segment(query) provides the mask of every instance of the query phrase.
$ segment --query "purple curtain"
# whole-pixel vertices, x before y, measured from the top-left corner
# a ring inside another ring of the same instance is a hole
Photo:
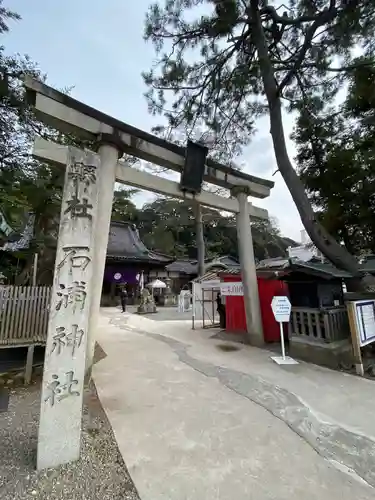
[[[105,269],[104,280],[108,282],[123,283],[128,283],[134,285],[138,283],[141,271],[137,269],[120,266],[107,266]]]

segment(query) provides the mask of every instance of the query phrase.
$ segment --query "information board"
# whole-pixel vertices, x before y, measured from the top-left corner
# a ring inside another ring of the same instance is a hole
[[[287,296],[274,296],[271,303],[271,307],[276,321],[281,323],[284,322],[289,322],[290,318],[291,310],[291,304]]]
[[[375,341],[375,300],[360,300],[354,302],[355,306],[357,329],[359,340],[361,347],[371,343]]]
[[[299,363],[289,356],[286,356],[285,349],[284,333],[283,328],[283,323],[289,323],[291,311],[291,304],[287,296],[274,296],[271,302],[271,308],[273,312],[275,319],[279,324],[280,330],[280,334],[281,352],[282,356],[274,356],[270,358],[280,365],[294,365]]]

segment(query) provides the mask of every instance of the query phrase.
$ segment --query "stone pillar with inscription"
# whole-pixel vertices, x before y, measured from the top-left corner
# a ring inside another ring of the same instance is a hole
[[[42,388],[37,460],[38,470],[63,464],[78,459],[80,454],[82,408],[84,383],[87,339],[90,305],[92,297],[91,279],[93,271],[93,262],[94,232],[97,201],[97,173],[100,161],[97,155],[71,148],[66,169],[56,259],[47,338]]]

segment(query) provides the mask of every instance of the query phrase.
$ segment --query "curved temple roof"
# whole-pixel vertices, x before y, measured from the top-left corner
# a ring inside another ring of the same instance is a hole
[[[140,238],[139,233],[135,225],[127,222],[117,222],[111,222],[109,236],[107,251],[107,259],[130,261],[138,261],[154,263],[167,264],[174,260],[173,258],[153,252],[146,247]]]

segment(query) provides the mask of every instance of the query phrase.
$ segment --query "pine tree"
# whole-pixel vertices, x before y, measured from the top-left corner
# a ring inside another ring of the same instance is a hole
[[[338,92],[352,72],[369,64],[368,59],[357,61],[354,48],[368,58],[374,53],[375,5],[372,0],[289,0],[283,4],[264,0],[165,0],[164,4],[155,3],[149,8],[145,25],[145,38],[153,43],[157,53],[158,61],[154,68],[143,75],[149,90],[146,95],[151,113],[164,115],[172,128],[183,126],[193,129],[196,123],[202,123],[214,133],[218,145],[230,137],[239,146],[249,143],[256,118],[269,114],[270,129],[277,166],[292,196],[307,232],[318,249],[337,266],[359,276],[358,261],[330,235],[314,212],[303,183],[295,171],[287,151],[282,112],[299,110],[314,97],[333,104]]]

